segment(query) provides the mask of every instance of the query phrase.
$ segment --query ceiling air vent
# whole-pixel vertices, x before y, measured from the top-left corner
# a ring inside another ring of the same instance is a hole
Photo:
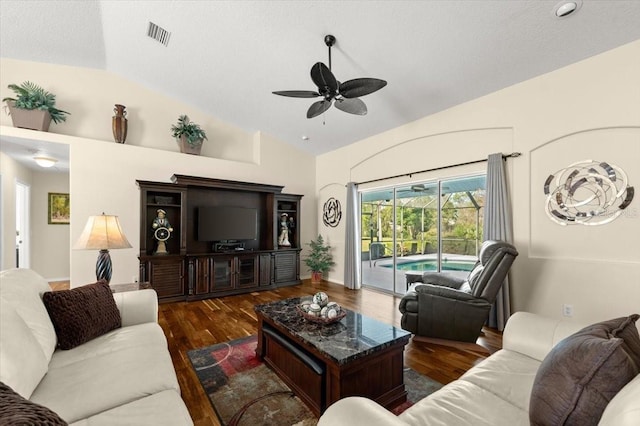
[[[156,24],[152,22],[149,22],[147,33],[148,36],[166,46],[168,45],[171,33]]]

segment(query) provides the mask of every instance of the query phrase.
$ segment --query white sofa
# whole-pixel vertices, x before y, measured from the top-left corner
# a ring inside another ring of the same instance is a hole
[[[163,331],[157,322],[158,308],[155,290],[150,290],[116,293],[114,297],[122,319],[123,326],[69,350],[56,350],[56,333],[42,300],[42,294],[50,289],[46,281],[35,272],[25,269],[12,269],[0,272],[0,380],[24,398],[48,408],[73,426],[128,425],[193,425],[192,421],[183,401]]]
[[[503,336],[503,348],[466,372],[462,377],[416,403],[397,417],[371,400],[358,397],[351,397],[338,401],[327,409],[320,419],[318,426],[358,425],[375,426],[398,426],[402,425],[445,426],[467,425],[506,426],[529,425],[529,402],[535,375],[543,359],[559,341],[581,329],[583,325],[571,322],[548,319],[529,313],[519,312],[510,317]],[[603,426],[640,426],[640,374],[621,390],[608,404],[599,423]]]

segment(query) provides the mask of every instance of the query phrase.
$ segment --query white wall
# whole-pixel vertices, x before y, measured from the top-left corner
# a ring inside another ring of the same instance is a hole
[[[179,151],[177,144],[171,136],[170,128],[181,114],[187,114],[192,121],[200,125],[206,132],[208,139],[203,146],[201,155],[232,160],[249,162],[253,161],[254,136],[188,105],[106,71],[0,58],[0,98],[15,97],[15,93],[7,88],[8,84],[20,84],[25,81],[31,81],[56,95],[56,107],[71,113],[63,123],[52,123],[49,132],[98,140],[113,142],[112,119],[115,104],[122,104],[126,106],[128,125],[127,145],[150,147],[175,152]],[[5,114],[0,114],[0,125],[12,126],[11,118]]]
[[[69,280],[70,274],[70,225],[64,224],[48,224],[48,193],[69,193],[69,173],[32,172],[31,205],[31,268],[50,281]]]
[[[123,229],[134,248],[110,251],[114,269],[112,283],[126,283],[138,275],[140,194],[135,180],[170,182],[172,174],[179,174],[281,185],[286,193],[302,194],[301,239],[308,242],[316,234],[315,161],[313,157],[260,132],[250,134],[207,115],[198,110],[103,71],[14,60],[0,59],[0,97],[13,95],[6,88],[7,84],[31,80],[57,95],[57,107],[72,112],[66,123],[52,125],[49,134],[3,127],[3,133],[15,137],[43,138],[50,141],[68,144],[70,148],[71,244],[78,238],[89,216],[103,213],[118,215]],[[178,153],[174,139],[170,138],[169,128],[180,113],[186,113],[206,130],[210,139],[204,144],[202,157]],[[71,287],[94,282],[97,252],[71,250]],[[130,112],[129,135],[125,144],[114,143],[111,132],[112,108],[115,103],[125,104]],[[11,126],[10,119],[2,115],[0,125]],[[304,270],[303,277],[310,275]]]
[[[562,303],[574,304],[574,319],[586,322],[640,312],[640,196],[637,191],[635,199],[623,216],[605,226],[560,226],[549,221],[542,207],[544,201],[543,186],[545,177],[574,162],[587,159],[606,161],[625,169],[631,186],[640,187],[640,40],[616,49],[367,139],[317,158],[317,184],[320,208],[327,197],[335,196],[345,205],[344,184],[350,180],[357,182],[485,158],[490,153],[520,151],[523,157],[508,160],[508,174],[514,217],[515,243],[520,253],[512,269],[512,301],[515,309],[535,312],[552,317],[560,317]],[[450,176],[483,170],[486,166],[481,164],[397,179],[396,182],[412,182],[436,176]],[[344,222],[336,229],[319,226],[320,232],[342,247],[344,236]],[[329,274],[332,281],[343,282],[343,250],[336,250],[339,265]]]

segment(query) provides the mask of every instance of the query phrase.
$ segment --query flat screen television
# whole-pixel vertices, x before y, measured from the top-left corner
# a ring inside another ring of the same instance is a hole
[[[258,218],[257,209],[240,207],[224,206],[203,206],[198,208],[197,223],[197,240],[210,242],[219,241],[229,241],[252,240],[257,239],[258,229]]]

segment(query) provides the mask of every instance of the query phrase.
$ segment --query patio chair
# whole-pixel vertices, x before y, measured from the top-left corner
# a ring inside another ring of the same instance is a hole
[[[414,340],[423,341],[485,351],[475,343],[479,336],[483,325],[487,319],[491,308],[510,268],[518,253],[514,246],[502,241],[487,240],[483,243],[478,261],[467,277],[460,277],[450,273],[424,272],[420,282],[414,282],[400,302],[399,309],[402,314],[401,327],[415,335]]]

